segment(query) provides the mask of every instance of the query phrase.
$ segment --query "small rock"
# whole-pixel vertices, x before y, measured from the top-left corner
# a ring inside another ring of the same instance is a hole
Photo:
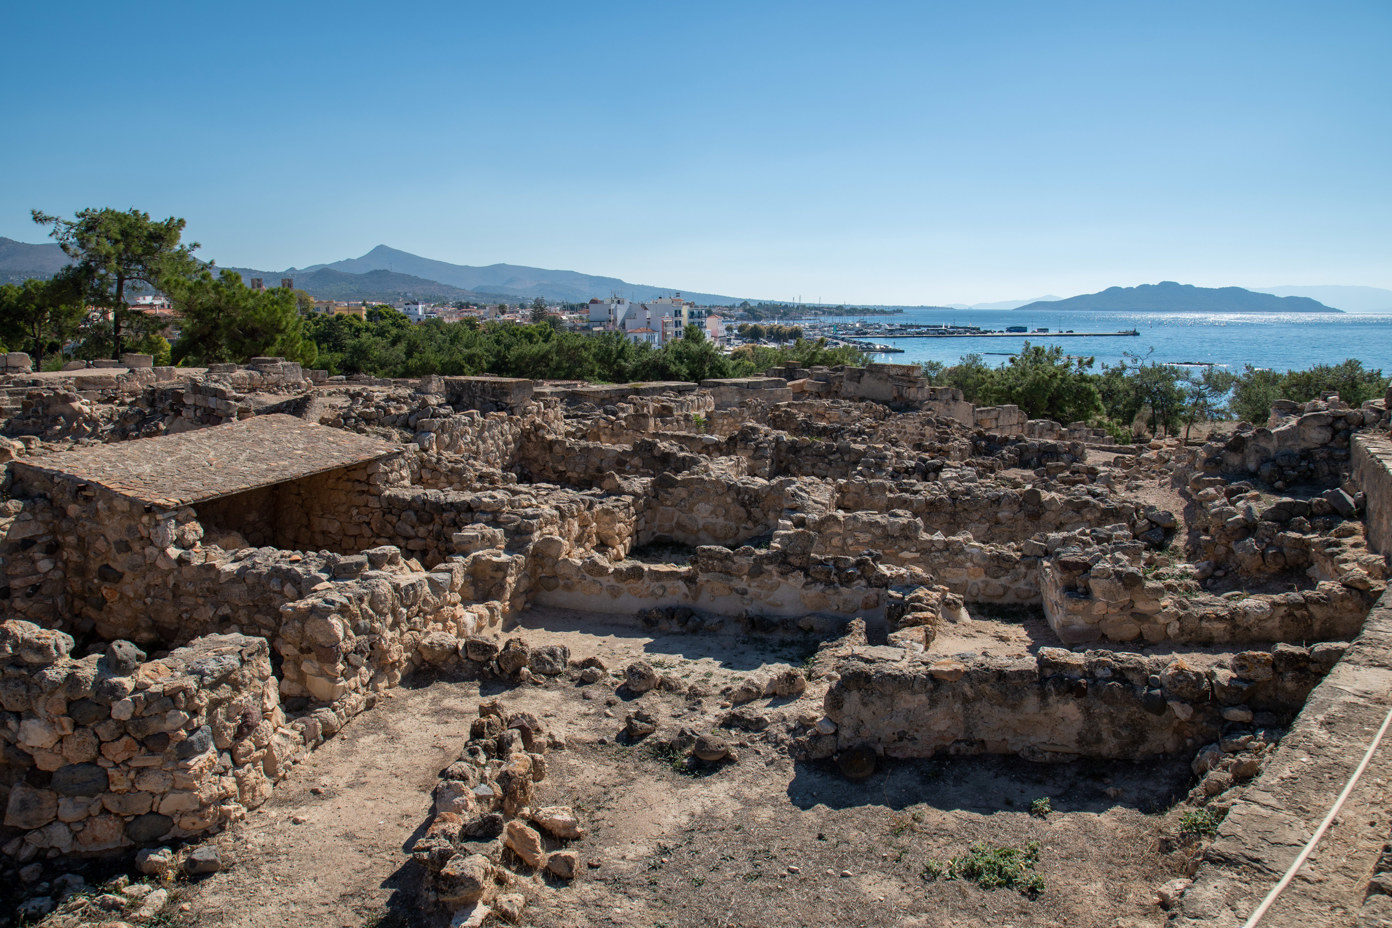
[[[456,911],[450,922],[450,928],[481,928],[493,911],[491,907],[480,902],[476,902],[469,907]]]
[[[469,660],[481,663],[487,663],[493,660],[499,653],[499,647],[496,642],[486,638],[478,637],[468,637],[465,642],[465,653]]]
[[[566,840],[575,840],[583,837],[584,833],[573,810],[568,807],[554,806],[536,809],[531,816],[533,822],[555,837]]]
[[[625,734],[632,740],[639,740],[655,732],[657,727],[656,719],[651,713],[644,710],[638,710],[628,714],[625,727]]]
[[[164,874],[172,868],[174,860],[174,855],[172,849],[165,847],[143,849],[136,854],[136,867],[142,874],[156,876]]]
[[[720,723],[720,727],[740,730],[748,732],[759,732],[768,728],[770,724],[769,718],[763,714],[749,707],[743,707],[725,714]]]
[[[511,923],[519,922],[525,909],[526,900],[524,895],[516,893],[498,895],[493,901],[493,906],[500,918]]]
[[[1255,757],[1248,756],[1237,758],[1230,771],[1235,780],[1250,780],[1259,774],[1261,770],[1261,761]]]
[[[460,833],[461,838],[473,840],[490,840],[502,834],[504,827],[504,820],[502,814],[495,812],[488,812],[477,816],[467,821],[461,826]]]
[[[693,753],[699,760],[709,763],[715,763],[726,759],[730,754],[730,747],[726,739],[714,734],[702,734],[697,739],[693,748]]]
[[[562,880],[573,880],[578,870],[579,864],[579,856],[575,851],[563,850],[552,853],[546,861],[546,870]]]
[[[184,866],[185,871],[192,875],[212,874],[220,871],[222,866],[218,849],[212,845],[204,845],[194,850],[185,861]]]
[[[138,908],[129,914],[129,920],[137,923],[151,920],[163,910],[168,901],[168,891],[164,889],[154,889],[146,895]]]
[[[441,903],[448,906],[466,905],[477,902],[489,887],[494,871],[493,867],[488,858],[480,854],[463,855],[458,854],[448,860],[435,877],[436,893]]]
[[[540,834],[520,820],[508,821],[504,829],[504,844],[526,864],[534,868],[541,868],[546,863],[546,855],[544,851]]]
[[[115,640],[108,645],[103,659],[105,672],[116,677],[127,676],[133,672],[146,657],[145,653],[131,642],[123,640]]]
[[[15,908],[15,914],[25,920],[38,920],[52,912],[55,906],[55,900],[49,896],[36,896],[26,900]]]
[[[497,656],[496,661],[499,671],[505,675],[510,676],[519,674],[522,670],[526,669],[530,659],[530,650],[524,641],[519,638],[511,638],[506,641]]]
[[[744,681],[731,689],[728,695],[729,700],[732,705],[740,705],[763,697],[765,690],[765,686],[757,681]]]
[[[1165,910],[1169,910],[1175,907],[1186,889],[1192,884],[1192,880],[1181,878],[1176,878],[1165,883],[1156,892],[1156,904]]]
[[[1201,787],[1205,795],[1212,797],[1224,792],[1233,786],[1234,779],[1231,774],[1223,770],[1212,770],[1201,780]]]
[[[628,665],[625,671],[625,683],[629,690],[637,694],[645,693],[656,687],[660,681],[659,675],[650,664],[644,661],[637,661]]]
[[[569,649],[562,645],[547,645],[532,649],[528,666],[532,672],[546,676],[555,676],[565,672],[569,664]]]
[[[779,673],[770,681],[769,688],[771,694],[778,697],[787,698],[800,696],[807,689],[807,679],[801,672],[790,668]]]
[[[52,881],[52,893],[62,900],[76,892],[81,892],[88,889],[85,879],[79,874],[69,873],[60,876]],[[130,896],[128,887],[126,894]]]

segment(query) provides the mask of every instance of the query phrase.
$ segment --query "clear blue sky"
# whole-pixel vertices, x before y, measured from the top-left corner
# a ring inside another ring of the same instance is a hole
[[[0,236],[40,242],[30,208],[68,214],[87,206],[134,207],[188,219],[188,234],[217,263],[274,270],[358,256],[378,243],[461,264],[505,262],[612,275],[634,282],[756,297],[903,303],[969,302],[1077,293],[1167,279],[1200,285],[1392,284],[1392,0],[1185,0],[707,3],[80,3],[12,3],[5,11],[0,77]]]

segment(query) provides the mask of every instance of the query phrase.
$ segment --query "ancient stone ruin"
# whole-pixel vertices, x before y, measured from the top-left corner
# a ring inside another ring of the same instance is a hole
[[[2,378],[4,498],[0,505],[0,808],[0,855],[18,885],[44,886],[24,912],[81,924],[155,917],[154,890],[114,892],[103,920],[85,913],[75,884],[54,882],[75,861],[137,862],[142,873],[211,871],[205,843],[265,805],[311,754],[411,679],[479,680],[476,712],[459,719],[454,757],[420,801],[421,826],[400,858],[424,874],[413,904],[463,923],[527,922],[531,902],[588,876],[585,812],[551,800],[557,762],[590,737],[522,705],[532,691],[561,703],[599,698],[613,729],[598,745],[647,745],[686,776],[721,777],[755,742],[804,767],[862,783],[885,765],[992,755],[1038,763],[1180,758],[1195,774],[1188,803],[1223,821],[1213,842],[1159,898],[1158,919],[1214,925],[1251,909],[1295,852],[1270,834],[1273,815],[1301,834],[1327,809],[1285,773],[1296,750],[1337,771],[1356,764],[1359,743],[1321,734],[1331,700],[1353,715],[1374,711],[1386,695],[1358,682],[1392,667],[1387,551],[1392,550],[1392,447],[1385,401],[1350,410],[1336,399],[1278,410],[1272,421],[1194,449],[1170,441],[1122,447],[1083,425],[1028,421],[1014,407],[976,408],[907,367],[780,369],[750,380],[610,385],[444,376],[409,382],[332,378],[274,358],[192,372],[137,364]],[[726,684],[684,680],[643,659],[614,664],[576,646],[539,643],[555,615],[585,627],[626,623],[634,635],[684,636],[715,653],[740,641],[801,648],[806,660]]]

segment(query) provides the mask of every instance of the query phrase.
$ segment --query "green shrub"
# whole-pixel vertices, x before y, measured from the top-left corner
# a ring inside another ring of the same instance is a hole
[[[924,867],[922,877],[928,881],[966,879],[985,889],[1014,889],[1031,898],[1036,897],[1045,891],[1044,879],[1035,869],[1040,849],[1039,841],[1030,841],[1023,850],[1007,846],[997,846],[984,842],[975,842],[967,854],[954,856],[945,864],[930,859]]]
[[[1198,809],[1182,814],[1179,822],[1181,835],[1187,837],[1211,837],[1216,835],[1221,818],[1208,809]]]

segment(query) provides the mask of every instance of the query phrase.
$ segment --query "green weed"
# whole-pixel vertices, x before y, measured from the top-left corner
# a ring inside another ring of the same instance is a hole
[[[945,863],[931,860],[924,866],[923,877],[927,881],[964,879],[975,883],[984,889],[1014,889],[1033,899],[1045,891],[1043,876],[1035,871],[1035,865],[1038,860],[1040,848],[1039,841],[1030,841],[1023,850],[1007,846],[995,846],[985,842],[974,843],[968,853],[955,856]]]

